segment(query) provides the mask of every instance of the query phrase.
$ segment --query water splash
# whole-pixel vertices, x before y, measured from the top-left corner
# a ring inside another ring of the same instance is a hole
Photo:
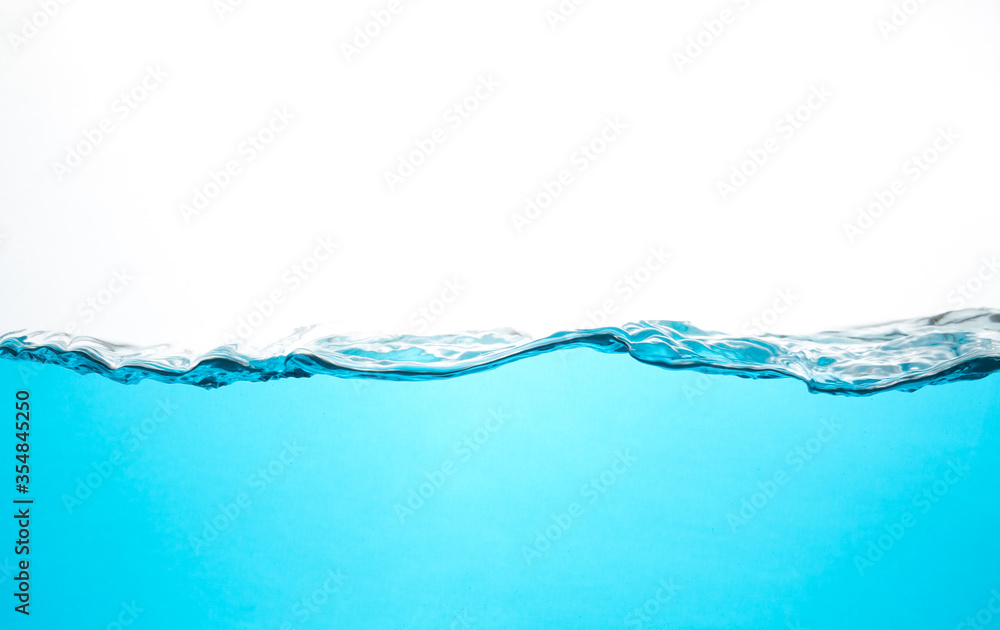
[[[114,344],[89,337],[71,337],[63,333],[15,332],[0,336],[0,357],[59,366],[84,374],[98,374],[120,383],[136,383],[145,379],[213,388],[239,382],[255,382],[320,375],[395,380],[430,380],[483,371],[538,354],[585,347],[605,353],[627,353],[638,361],[667,369],[685,369],[757,379],[790,377],[804,382],[811,392],[861,396],[889,390],[914,391],[926,385],[981,378],[1000,370],[1000,310],[970,309],[929,317],[808,336],[765,335],[758,337],[738,337],[702,330],[684,322],[646,321],[615,327],[561,332],[542,338],[532,338],[510,330],[425,337],[413,336],[322,336],[308,327],[252,355],[233,344],[199,355],[162,346],[142,347]]]

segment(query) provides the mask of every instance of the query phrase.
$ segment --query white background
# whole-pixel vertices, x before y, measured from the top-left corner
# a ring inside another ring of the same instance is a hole
[[[321,324],[338,332],[440,333],[511,326],[538,336],[602,319],[594,313],[610,303],[609,323],[653,319],[689,320],[701,327],[738,333],[762,315],[770,332],[808,332],[943,312],[962,306],[998,306],[1000,283],[981,259],[1000,254],[997,182],[1000,139],[1000,12],[994,0],[907,2],[766,0],[671,3],[588,1],[555,26],[547,15],[559,2],[410,0],[354,55],[344,49],[388,2],[245,1],[222,16],[213,0],[48,2],[6,0],[0,26],[0,330],[67,330],[123,343],[171,342],[206,349],[221,344],[276,289],[285,299],[251,333],[249,343],[263,344],[306,324]],[[187,223],[178,210],[231,159],[242,160],[239,144],[268,123],[276,106],[297,117],[198,217]],[[907,191],[852,244],[843,227],[897,178]],[[510,219],[566,167],[573,171],[572,183],[520,234]],[[438,127],[448,138],[393,192],[384,176]],[[779,149],[724,202],[717,185],[770,137]],[[620,118],[628,128],[582,173],[572,161],[573,152],[599,135],[608,118]],[[106,117],[115,124],[78,167],[60,179],[52,167]],[[337,240],[338,252],[295,289],[282,275],[313,252],[321,236]],[[907,163],[950,127],[959,139],[913,182]],[[775,125],[821,87],[833,95],[788,138]],[[141,84],[149,66],[169,75],[121,121],[119,95]],[[457,129],[447,112],[472,94],[483,76],[500,84]],[[670,251],[670,261],[628,292],[615,288],[647,261],[650,246]],[[449,305],[436,302],[450,281],[462,287]],[[782,314],[767,312],[782,293],[793,296]],[[897,9],[897,29],[882,27]],[[959,300],[956,284],[976,291]],[[130,279],[123,287],[112,280],[123,271]],[[421,322],[421,307],[440,313]]]

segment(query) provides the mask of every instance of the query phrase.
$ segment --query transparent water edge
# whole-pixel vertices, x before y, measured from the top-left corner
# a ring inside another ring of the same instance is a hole
[[[16,332],[0,336],[0,357],[62,366],[80,373],[95,373],[124,384],[148,379],[214,388],[242,381],[256,382],[327,374],[347,378],[368,378],[392,380],[431,380],[478,372],[539,354],[583,347],[601,352],[627,354],[638,361],[668,369],[691,369],[712,374],[731,374],[751,379],[793,378],[804,382],[810,391],[849,395],[866,395],[889,390],[915,391],[924,385],[982,378],[1000,369],[1000,310],[970,309],[930,317],[806,336],[767,335],[755,337],[735,336],[700,329],[685,322],[645,321],[614,328],[560,332],[537,340],[510,330],[431,336],[327,336],[314,327],[301,329],[286,339],[253,353],[231,344],[200,355],[166,346],[140,347],[56,333]]]

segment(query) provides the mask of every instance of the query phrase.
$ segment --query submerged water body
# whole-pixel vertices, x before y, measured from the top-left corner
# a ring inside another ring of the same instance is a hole
[[[810,337],[730,338],[678,324],[658,323],[527,340],[508,332],[429,339],[300,339],[253,358],[230,348],[199,357],[42,335],[14,334],[0,338],[0,376],[10,407],[8,448],[13,458],[15,392],[29,392],[31,475],[31,626],[50,628],[867,628],[1000,628],[1000,390],[996,312],[965,312],[917,321]],[[14,545],[0,553],[0,592],[17,591]],[[22,623],[11,594],[2,616]],[[13,523],[0,533],[13,541]]]

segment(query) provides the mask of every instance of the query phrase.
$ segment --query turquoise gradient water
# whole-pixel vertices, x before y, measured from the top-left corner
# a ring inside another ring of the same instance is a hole
[[[667,321],[533,339],[502,332],[432,338],[296,339],[255,357],[227,347],[199,357],[54,335],[16,333],[0,337],[0,398],[7,398],[8,498],[31,498],[30,617],[17,613],[16,518],[0,529],[0,592],[6,592],[2,628],[302,628],[989,628],[1000,611],[1000,383],[997,374],[999,318],[994,311],[967,312],[812,337],[735,338]],[[15,404],[19,390],[30,399],[30,493],[14,492]]]
[[[31,617],[15,614],[13,595],[5,595],[2,627],[196,629],[209,628],[959,628],[970,617],[982,627],[1000,627],[1000,556],[1000,381],[992,377],[861,396],[814,394],[796,379],[754,379],[652,367],[627,356],[568,347],[459,377],[415,381],[318,376],[204,387],[146,379],[133,384],[21,357],[0,360],[0,395],[8,400],[7,459],[13,459],[15,391],[30,391],[32,480]],[[4,520],[0,568],[13,561],[14,523]],[[0,570],[0,592],[13,593],[14,579]]]

